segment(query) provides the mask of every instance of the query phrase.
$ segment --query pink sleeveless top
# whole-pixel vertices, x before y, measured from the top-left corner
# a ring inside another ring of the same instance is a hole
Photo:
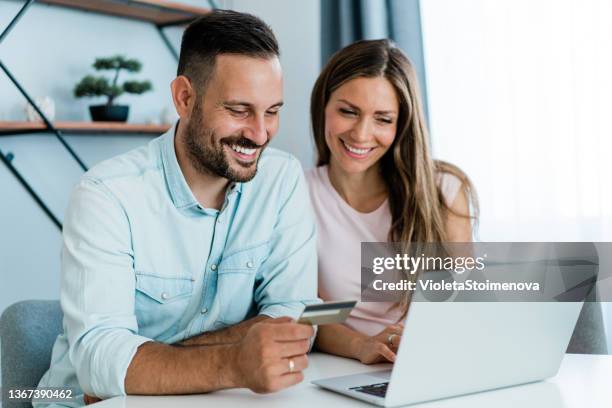
[[[316,219],[318,239],[317,244],[319,297],[326,301],[343,300],[360,300],[361,287],[360,264],[361,242],[386,242],[391,225],[391,215],[387,199],[378,209],[368,213],[361,213],[350,206],[333,187],[329,179],[327,166],[320,166],[309,171],[305,174]],[[345,323],[348,327],[370,336],[377,334],[387,326],[396,323],[402,314],[397,307],[389,312],[392,302],[358,302]],[[446,172],[437,178],[447,203],[451,205],[458,193],[461,183],[459,179]]]

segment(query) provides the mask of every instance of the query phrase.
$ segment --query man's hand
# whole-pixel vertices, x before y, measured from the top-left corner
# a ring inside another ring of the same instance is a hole
[[[308,359],[307,354],[310,343],[310,338],[314,333],[314,329],[308,325],[298,324],[288,317],[282,317],[257,323],[250,327],[244,339],[235,346],[237,350],[234,356],[234,365],[239,378],[237,382],[257,393],[267,393],[274,392],[298,383],[303,380],[303,371],[308,365]]]

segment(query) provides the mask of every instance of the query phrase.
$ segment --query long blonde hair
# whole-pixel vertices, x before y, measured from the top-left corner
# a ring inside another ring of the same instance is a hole
[[[380,162],[380,169],[388,191],[388,200],[393,223],[388,235],[389,242],[416,243],[446,242],[447,238],[445,222],[449,212],[476,220],[478,216],[478,201],[473,185],[465,173],[452,164],[442,161],[435,161],[431,158],[428,132],[425,122],[416,72],[408,57],[389,39],[358,41],[342,49],[333,55],[320,74],[314,86],[311,96],[311,120],[318,157],[317,166],[329,164],[331,154],[325,139],[325,109],[332,93],[346,82],[359,77],[384,77],[393,85],[399,100],[399,111],[396,136],[393,143]],[[471,214],[457,214],[448,207],[436,179],[437,174],[450,173],[461,181],[463,191],[469,199]],[[410,299],[408,294],[400,305],[405,313]]]

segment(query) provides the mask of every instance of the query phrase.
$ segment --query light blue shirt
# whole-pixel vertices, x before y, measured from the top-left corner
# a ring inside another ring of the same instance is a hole
[[[101,163],[86,173],[73,191],[64,222],[61,285],[61,304],[64,314],[64,333],[59,336],[53,348],[51,367],[41,380],[38,387],[74,387],[79,395],[78,405],[82,404],[82,392],[104,398],[125,394],[124,383],[127,369],[137,349],[142,343],[153,340],[170,344],[209,331],[232,325],[258,314],[274,317],[287,316],[297,318],[306,304],[317,302],[315,226],[300,162],[288,154],[268,147],[259,160],[257,175],[251,182],[230,184],[221,210],[202,208],[190,190],[178,164],[174,150],[174,128],[147,145]]]

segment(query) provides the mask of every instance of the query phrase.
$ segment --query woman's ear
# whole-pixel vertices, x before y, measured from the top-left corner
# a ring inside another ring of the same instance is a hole
[[[185,119],[190,116],[195,102],[196,95],[189,78],[183,75],[178,75],[171,83],[171,92],[176,111],[180,118],[181,119]]]

